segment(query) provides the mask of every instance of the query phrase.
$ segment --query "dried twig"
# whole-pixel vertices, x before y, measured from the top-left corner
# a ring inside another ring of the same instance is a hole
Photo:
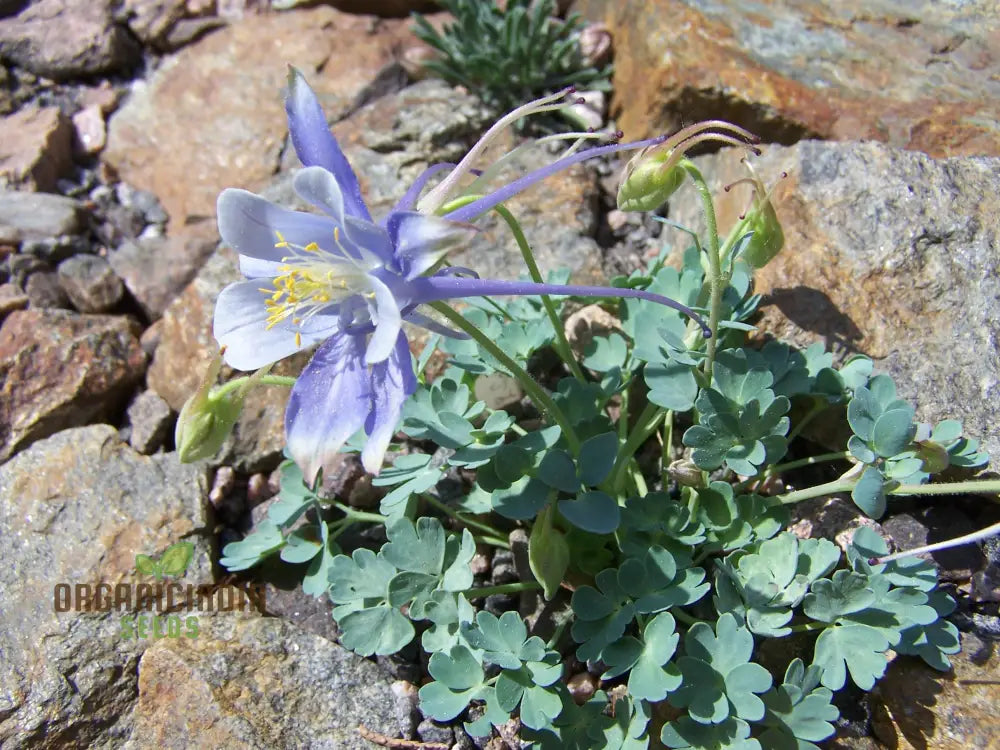
[[[430,742],[424,742],[390,737],[386,735],[369,729],[363,725],[358,725],[357,732],[365,739],[377,745],[395,750],[409,750],[413,749],[428,750],[450,750],[450,746],[444,743]]]

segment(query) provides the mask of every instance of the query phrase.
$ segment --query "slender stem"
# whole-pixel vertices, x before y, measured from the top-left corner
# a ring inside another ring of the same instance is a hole
[[[704,370],[708,378],[708,384],[711,385],[712,373],[717,350],[717,335],[721,314],[724,281],[721,267],[720,246],[716,216],[711,193],[703,176],[694,164],[685,158],[678,163],[690,176],[700,195],[706,220],[709,246],[707,252],[709,261],[710,277],[709,328],[712,334],[706,345],[706,358],[704,364]]]
[[[619,489],[627,465],[634,454],[645,441],[657,428],[665,413],[661,408],[649,402],[638,418],[636,424],[624,445],[620,450],[610,476],[609,486],[615,490]]]
[[[366,522],[384,524],[389,520],[388,517],[380,514],[362,511],[357,510],[337,501],[331,501],[332,506],[344,513],[348,519],[354,522]]]
[[[534,581],[524,581],[488,587],[467,589],[461,593],[468,599],[481,598],[499,594],[518,593],[526,591],[537,590],[542,588],[540,584]]]
[[[567,417],[552,399],[527,372],[472,323],[448,305],[440,302],[435,302],[430,305],[457,328],[465,332],[515,376],[540,412],[547,414],[557,423],[573,455],[579,455],[580,441]]]
[[[870,564],[880,564],[889,562],[913,555],[923,554],[979,541],[1000,533],[1000,522],[975,532],[948,540],[885,556],[870,559]]]
[[[970,480],[970,481],[916,485],[900,485],[887,493],[889,494],[910,496],[915,495],[966,494],[993,494],[1000,493],[1000,480],[984,480],[980,481]]]
[[[479,530],[491,536],[498,538],[502,538],[502,533],[498,530],[484,523],[462,517],[460,513],[439,500],[428,493],[421,493],[420,497],[433,507],[462,524]]]
[[[220,398],[237,389],[244,385],[255,376],[250,375],[233,379],[213,389],[211,393],[211,398]],[[275,375],[268,374],[261,377],[256,380],[256,384],[286,387],[293,387],[297,379],[296,377]]]
[[[679,608],[673,608],[668,611],[677,620],[689,626],[699,623],[701,621],[685,612]]]
[[[795,491],[777,496],[777,498],[781,503],[786,505],[795,503],[821,496],[844,492],[850,492],[856,486],[857,479],[845,480],[838,479],[827,483]]]
[[[498,547],[506,550],[510,550],[510,543],[501,538],[483,534],[479,535],[473,535],[474,542],[477,544],[487,544],[491,546]]]
[[[556,350],[567,365],[576,379],[581,382],[587,381],[573,353],[565,334],[564,326],[557,313],[550,296],[542,294],[540,298],[553,327],[557,341]],[[511,212],[501,204],[493,208],[506,222],[518,245],[530,276],[534,282],[540,284],[544,282],[529,245],[519,224]]]
[[[791,632],[811,632],[824,630],[830,627],[833,623],[827,623],[815,621],[811,621],[791,626],[790,629]]]
[[[639,496],[643,497],[648,494],[648,488],[644,478],[640,470],[637,467],[632,473],[632,478]]]
[[[672,441],[674,422],[674,414],[673,410],[667,410],[664,417],[663,428],[661,468],[661,476],[664,488],[669,484],[669,476],[667,470],[671,460]]]

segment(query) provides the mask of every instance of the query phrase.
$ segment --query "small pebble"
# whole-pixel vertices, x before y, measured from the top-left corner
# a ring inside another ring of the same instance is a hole
[[[229,466],[220,466],[216,472],[212,488],[209,495],[209,498],[213,506],[218,506],[232,490],[235,482],[235,470]]]

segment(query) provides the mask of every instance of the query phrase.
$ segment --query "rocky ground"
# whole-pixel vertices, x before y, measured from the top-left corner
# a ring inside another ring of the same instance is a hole
[[[122,639],[117,616],[53,611],[54,583],[133,583],[135,553],[156,554],[181,538],[196,545],[188,582],[219,582],[218,546],[246,529],[276,491],[274,470],[281,458],[283,390],[255,390],[233,435],[216,460],[181,466],[173,450],[173,422],[216,351],[210,331],[215,295],[238,276],[232,253],[218,244],[213,206],[223,187],[244,187],[290,203],[295,158],[287,144],[281,90],[289,62],[303,70],[320,95],[375,214],[389,207],[424,165],[459,158],[490,120],[473,95],[411,76],[420,46],[402,15],[426,2],[304,3],[255,0],[0,0],[0,492],[0,533],[8,545],[0,576],[0,744],[4,747],[369,747],[355,727],[447,746],[468,741],[416,714],[416,665],[401,658],[373,664],[339,648],[326,606],[287,587],[270,588],[266,614],[204,615],[201,638]],[[774,194],[787,236],[786,251],[761,275],[765,330],[799,344],[822,340],[839,356],[865,351],[890,373],[923,419],[958,418],[1000,458],[1000,128],[1000,17],[993,2],[775,2],[717,2],[581,0],[574,5],[614,39],[616,72],[609,116],[633,138],[718,116],[755,130],[769,145],[757,168],[769,183],[786,171]],[[958,598],[964,650],[942,676],[911,660],[897,659],[871,698],[847,694],[838,735],[827,747],[962,748],[998,742],[1000,545],[992,543],[934,557]],[[569,267],[585,282],[632,269],[678,235],[614,210],[616,164],[568,170],[533,193],[510,202],[545,268]],[[878,529],[903,549],[997,521],[997,507],[965,498],[898,505]],[[502,277],[519,266],[517,248],[500,227],[488,224],[454,262]],[[849,502],[834,497],[803,508],[799,523],[832,538],[861,523]],[[378,500],[359,468],[347,460],[336,487],[358,505]],[[701,157],[703,171],[719,186],[736,178],[736,158],[725,152]],[[697,208],[682,194],[669,208],[670,218],[698,228]],[[722,209],[722,225],[744,209],[748,196],[734,193]],[[513,564],[496,554],[482,570],[500,581]],[[298,357],[275,371],[293,374],[306,360]]]

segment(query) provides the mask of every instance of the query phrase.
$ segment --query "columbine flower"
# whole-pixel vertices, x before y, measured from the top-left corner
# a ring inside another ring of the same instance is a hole
[[[304,168],[293,178],[294,191],[323,214],[290,211],[243,190],[228,189],[219,196],[218,218],[221,237],[239,253],[241,271],[248,280],[227,286],[218,298],[213,332],[225,351],[226,362],[239,370],[254,370],[322,341],[293,388],[285,418],[288,449],[310,482],[352,434],[363,428],[368,437],[361,460],[367,470],[377,474],[407,397],[417,388],[402,323],[403,319],[448,335],[457,335],[416,311],[420,304],[451,298],[490,295],[549,294],[640,297],[669,305],[697,318],[692,311],[665,297],[635,290],[539,284],[460,277],[450,268],[428,276],[447,251],[470,235],[469,221],[552,173],[599,154],[657,144],[664,139],[602,146],[567,155],[451,212],[446,205],[458,195],[476,194],[493,172],[473,170],[472,161],[503,127],[525,115],[554,108],[563,94],[520,107],[494,126],[459,165],[435,165],[427,169],[384,220],[374,223],[362,198],[358,180],[329,129],[317,99],[299,72],[291,71],[286,105],[291,139]],[[412,210],[428,178],[447,169],[452,171],[421,200],[420,211]],[[470,174],[477,176],[471,187],[460,188],[459,179]]]

